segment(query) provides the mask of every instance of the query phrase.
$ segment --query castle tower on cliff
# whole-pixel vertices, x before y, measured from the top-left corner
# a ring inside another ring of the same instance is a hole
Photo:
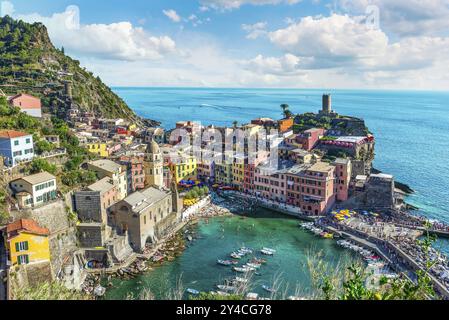
[[[332,98],[330,94],[324,94],[322,97],[322,108],[319,112],[320,115],[325,116],[335,116],[336,114],[337,113],[332,110]]]

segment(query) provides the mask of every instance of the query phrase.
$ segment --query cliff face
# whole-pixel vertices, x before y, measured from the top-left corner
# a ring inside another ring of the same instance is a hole
[[[122,99],[115,94],[100,79],[84,68],[80,67],[80,62],[65,55],[63,48],[57,49],[52,44],[45,26],[41,23],[29,24],[22,21],[16,21],[9,17],[0,18],[0,89],[7,94],[14,94],[18,92],[27,92],[41,97],[44,108],[55,113],[61,113],[62,109],[68,106],[64,104],[65,98],[64,84],[70,81],[72,89],[72,102],[81,109],[95,112],[102,117],[120,117],[136,121],[138,118]]]

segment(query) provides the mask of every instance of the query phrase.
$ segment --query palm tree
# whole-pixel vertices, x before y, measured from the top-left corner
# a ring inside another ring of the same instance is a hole
[[[283,112],[283,114],[285,118],[289,118],[292,117],[292,114],[290,110],[289,111],[290,106],[287,104],[281,104],[281,106],[280,106]]]
[[[238,124],[238,121],[234,120],[236,121],[233,121],[233,127],[236,128],[237,128]]]

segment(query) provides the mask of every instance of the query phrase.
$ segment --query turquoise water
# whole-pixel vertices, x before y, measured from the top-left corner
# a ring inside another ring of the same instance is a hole
[[[449,222],[449,197],[447,191],[449,187],[449,92],[366,91],[346,90],[336,90],[332,92],[334,109],[340,113],[364,118],[367,124],[376,137],[377,145],[375,166],[382,171],[393,174],[397,180],[410,185],[416,192],[407,201],[421,208],[418,212],[434,219]],[[322,90],[256,89],[201,89],[167,88],[113,88],[139,115],[161,121],[164,127],[172,128],[177,121],[184,120],[200,121],[204,124],[231,125],[234,120],[244,123],[261,116],[276,118],[281,116],[279,105],[283,103],[289,104],[293,112],[300,113],[320,110]]]
[[[224,280],[240,274],[233,272],[230,267],[218,266],[216,259],[229,259],[229,253],[243,246],[260,249],[267,246],[277,250],[276,256],[264,258],[269,262],[260,269],[261,276],[254,276],[251,291],[256,292],[264,296],[270,296],[261,288],[263,284],[271,285],[276,278],[281,279],[279,292],[287,292],[295,295],[297,287],[302,294],[311,293],[310,275],[306,266],[307,256],[310,252],[322,252],[324,261],[328,262],[331,266],[336,266],[340,263],[358,260],[352,253],[339,247],[333,240],[322,239],[298,227],[300,221],[264,210],[259,210],[256,218],[226,217],[209,219],[209,223],[202,220],[196,228],[198,239],[193,242],[178,259],[172,262],[168,262],[148,273],[131,280],[125,280],[117,279],[113,280],[114,288],[107,291],[106,299],[125,299],[129,293],[137,297],[143,288],[149,288],[157,298],[167,298],[167,294],[176,286],[177,281],[181,278],[184,289],[191,288],[201,291],[216,290],[215,286]]]

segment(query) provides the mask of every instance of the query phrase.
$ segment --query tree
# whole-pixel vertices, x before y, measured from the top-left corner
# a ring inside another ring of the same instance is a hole
[[[35,143],[35,151],[39,154],[41,154],[45,152],[49,152],[55,149],[55,146],[51,143],[45,140],[40,140]]]
[[[281,106],[280,106],[282,110],[283,114],[284,117],[287,118],[291,118],[293,115],[291,111],[289,110],[290,106],[287,104],[281,104]]]
[[[238,126],[238,121],[234,120],[236,121],[233,121],[233,127],[235,130]]]
[[[38,158],[34,159],[33,159],[30,165],[30,172],[33,174],[43,172],[48,172],[52,174],[55,174],[57,170],[56,166],[52,164],[49,164],[46,160]]]

